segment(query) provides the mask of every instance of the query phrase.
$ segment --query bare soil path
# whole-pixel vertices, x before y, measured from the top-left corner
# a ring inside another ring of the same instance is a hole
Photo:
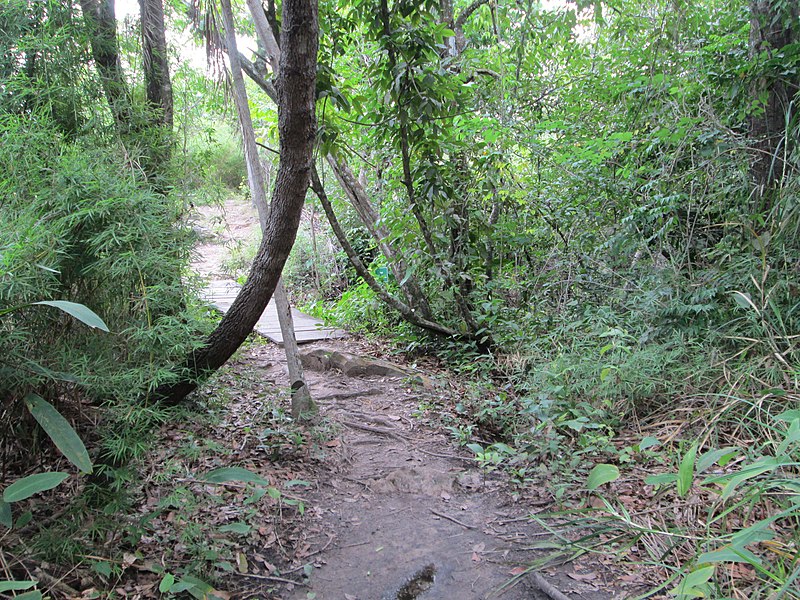
[[[294,564],[305,567],[306,578],[288,584],[279,577],[253,580],[241,598],[281,598],[288,600],[444,600],[550,598],[609,598],[602,575],[578,576],[568,567],[539,574],[526,574],[526,565],[536,558],[531,546],[546,539],[546,534],[530,522],[529,515],[543,508],[518,499],[531,496],[516,494],[501,475],[483,472],[469,455],[455,448],[443,430],[438,412],[454,399],[448,381],[421,373],[419,379],[347,375],[336,369],[319,372],[306,369],[310,391],[322,409],[316,432],[321,455],[293,467],[294,476],[314,484],[301,492],[307,510],[299,523],[302,551],[296,552]],[[274,344],[252,346],[239,359],[266,381],[281,387],[289,385],[283,350]],[[203,218],[227,220],[223,235],[246,236],[258,224],[249,206],[228,202],[222,211],[205,208]],[[196,267],[203,274],[216,274],[226,253],[219,240],[209,240]],[[302,349],[325,348],[363,356],[375,352],[357,340],[327,340]]]

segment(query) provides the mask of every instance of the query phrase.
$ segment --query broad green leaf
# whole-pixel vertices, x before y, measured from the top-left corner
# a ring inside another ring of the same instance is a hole
[[[97,573],[105,577],[110,577],[112,573],[112,567],[110,563],[106,561],[92,561],[91,564],[91,568]]]
[[[587,479],[586,487],[590,492],[602,485],[614,481],[619,478],[620,474],[618,467],[610,464],[597,464],[591,471]]]
[[[266,479],[247,469],[239,467],[224,467],[212,471],[206,474],[202,479],[202,481],[219,484],[233,482],[237,482],[266,484],[270,483]]]
[[[99,329],[109,333],[108,327],[100,317],[90,309],[83,304],[67,301],[58,301],[41,301],[33,303],[35,305],[41,305],[50,306],[59,309],[82,322],[90,327]]]
[[[19,594],[14,597],[14,600],[42,600],[42,593],[37,590],[31,591],[22,593],[24,594]]]
[[[84,382],[79,377],[71,373],[56,371],[50,369],[30,360],[26,360],[25,362],[32,371],[39,374],[54,380],[80,384]]]
[[[484,449],[481,445],[474,443],[470,443],[465,446],[477,455],[480,455],[484,453]]]
[[[760,521],[746,528],[736,532],[731,537],[731,544],[736,548],[742,548],[750,544],[771,540],[775,537],[776,533],[770,526],[776,520],[776,516]]]
[[[791,409],[781,413],[775,417],[778,420],[786,422],[790,422],[796,419],[800,419],[800,409]]]
[[[4,526],[9,529],[13,527],[13,517],[11,507],[9,503],[4,501],[0,501],[0,523]]]
[[[64,456],[84,473],[92,473],[93,467],[87,451],[82,441],[70,424],[51,404],[36,394],[28,394],[25,399],[25,404],[32,415],[48,435]]]
[[[37,585],[38,581],[30,580],[18,581],[0,581],[0,592],[17,591],[25,590]]]
[[[640,451],[653,447],[660,445],[660,441],[654,437],[649,436],[642,439],[642,441],[638,445],[639,452]]]
[[[220,527],[218,531],[227,533],[228,532],[240,534],[247,534],[252,530],[251,526],[245,523],[241,522],[235,522]]]
[[[25,527],[32,520],[33,516],[33,512],[29,510],[22,513],[16,520],[14,524],[14,527],[19,529]]]
[[[696,469],[697,473],[702,473],[719,461],[725,457],[728,461],[739,453],[739,449],[734,447],[728,447],[726,448],[710,450],[701,455],[701,457],[697,460]]]
[[[163,594],[171,591],[175,583],[175,577],[170,573],[166,573],[159,584],[159,592]]]
[[[708,591],[707,583],[714,574],[715,566],[710,564],[709,566],[699,568],[687,574],[679,585],[669,593],[679,597],[702,598],[707,597]]]
[[[741,483],[767,472],[773,471],[783,465],[788,459],[781,457],[766,457],[757,460],[750,464],[743,467],[739,472],[733,474],[706,478],[705,483],[718,483],[727,482],[721,494],[723,501],[731,497]]]
[[[786,454],[790,446],[800,440],[800,419],[796,419],[791,422],[784,439],[776,450],[776,455],[781,455]]]
[[[186,591],[194,597],[200,600],[207,600],[215,589],[209,584],[198,578],[190,575],[182,576],[181,580],[170,590],[175,593],[179,591]]]
[[[749,294],[742,292],[738,291],[734,291],[733,296],[736,303],[742,308],[747,309],[752,308],[757,314],[761,313],[752,300]]]
[[[268,487],[267,490],[267,494],[272,498],[276,500],[280,499],[281,497],[281,491],[274,487]]]
[[[8,503],[17,502],[28,498],[40,492],[49,490],[57,486],[67,478],[70,474],[62,472],[46,472],[32,475],[23,478],[16,481],[7,487],[3,493],[3,500]]]
[[[680,497],[684,497],[691,488],[694,477],[694,470],[696,456],[698,445],[696,441],[683,458],[679,467],[677,483],[677,492]]]
[[[645,478],[645,483],[648,485],[662,485],[667,484],[674,483],[678,478],[677,474],[673,473],[663,473],[661,474],[651,475]]]
[[[696,562],[699,564],[713,564],[725,562],[734,562],[745,563],[753,565],[761,565],[761,560],[750,551],[744,548],[738,548],[731,546],[727,546],[717,550],[701,554]]]

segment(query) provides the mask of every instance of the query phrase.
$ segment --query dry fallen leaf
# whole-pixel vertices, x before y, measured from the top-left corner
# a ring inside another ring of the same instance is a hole
[[[597,573],[567,573],[567,576],[577,581],[591,581],[597,578]]]

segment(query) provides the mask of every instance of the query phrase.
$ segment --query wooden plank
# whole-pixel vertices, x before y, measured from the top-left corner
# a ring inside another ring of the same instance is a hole
[[[344,330],[324,326],[322,322],[307,315],[292,307],[292,313],[296,338],[298,343],[308,343],[321,340],[342,338],[348,336]],[[241,288],[239,284],[231,280],[211,280],[202,294],[206,301],[219,310],[224,313],[229,309]],[[282,345],[283,339],[278,321],[277,312],[274,301],[271,299],[263,314],[256,325],[255,330],[275,343]]]

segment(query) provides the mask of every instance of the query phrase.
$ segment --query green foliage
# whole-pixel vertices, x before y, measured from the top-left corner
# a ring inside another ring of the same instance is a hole
[[[196,204],[202,205],[221,198],[232,193],[240,194],[247,184],[247,172],[241,142],[227,123],[220,121],[212,124],[192,121],[182,124],[185,129],[181,155],[178,159],[178,168],[182,181],[182,191],[189,194],[192,201]]]
[[[9,485],[3,492],[3,501],[10,504],[24,500],[38,493],[52,489],[60,484],[68,477],[68,473],[56,472],[48,472],[44,473],[39,473],[22,478]]]
[[[49,403],[36,394],[28,394],[25,399],[25,403],[29,411],[56,446],[67,458],[71,462],[84,473],[91,473],[93,469],[88,453],[83,443],[67,420]]]
[[[395,335],[401,335],[400,327],[396,316],[390,314],[366,283],[362,281],[361,283],[345,291],[339,299],[331,305],[322,302],[304,306],[312,315],[343,327],[352,332],[376,335],[391,333]]]

